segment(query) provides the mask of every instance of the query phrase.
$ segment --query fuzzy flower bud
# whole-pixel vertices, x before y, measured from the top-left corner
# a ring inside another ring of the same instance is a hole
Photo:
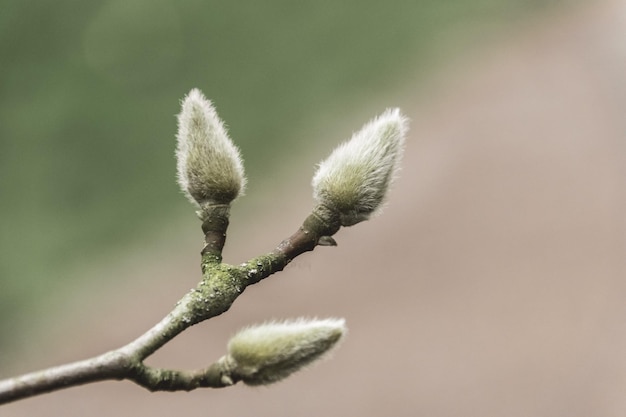
[[[337,344],[347,330],[343,319],[308,320],[300,319],[295,321],[273,322],[264,324],[242,330],[231,339],[228,345],[228,354],[225,360],[228,364],[229,372],[248,385],[264,385],[276,382],[303,368],[321,357]]]
[[[337,147],[327,159],[321,162],[312,181],[314,197],[318,204],[339,214],[341,226],[350,226],[366,220],[382,206],[387,192],[398,169],[399,161],[402,155],[408,120],[401,113],[399,109],[388,109],[383,114],[369,122],[348,141]]]
[[[192,89],[182,102],[182,108],[178,118],[177,148],[176,153],[177,160],[178,182],[183,192],[191,202],[201,207],[205,205],[220,204],[228,204],[243,192],[246,181],[241,157],[238,149],[228,136],[225,126],[217,114],[211,102],[197,89]]]

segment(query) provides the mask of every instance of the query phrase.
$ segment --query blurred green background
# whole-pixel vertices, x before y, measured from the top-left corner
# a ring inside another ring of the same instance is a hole
[[[214,103],[244,155],[251,193],[273,180],[286,155],[291,160],[311,146],[295,133],[309,130],[322,141],[333,143],[345,138],[326,137],[322,124],[335,124],[375,98],[379,110],[391,105],[405,84],[437,68],[437,63],[497,29],[522,20],[556,2],[517,0],[322,1],[296,2],[283,0],[234,2],[195,0],[34,1],[30,0],[1,0],[0,5],[0,307],[0,352],[15,350],[19,326],[34,315],[45,313],[43,300],[91,277],[69,273],[75,264],[114,251],[119,254],[139,243],[154,228],[191,210],[175,185],[174,139],[179,101],[190,88],[199,87]]]

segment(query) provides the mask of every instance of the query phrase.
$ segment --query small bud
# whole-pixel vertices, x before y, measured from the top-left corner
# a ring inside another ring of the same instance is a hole
[[[350,226],[367,219],[381,207],[391,183],[398,169],[398,162],[402,155],[408,121],[401,113],[399,109],[389,109],[381,115],[367,124],[348,141],[336,148],[329,157],[320,164],[312,182],[315,198],[318,204],[339,213],[341,226]]]
[[[323,356],[340,340],[347,330],[343,319],[308,320],[301,319],[294,321],[268,323],[242,330],[229,341],[228,348],[228,354],[226,361],[231,374],[249,385],[264,385],[276,382],[303,368]]]
[[[191,202],[200,206],[220,204],[228,204],[243,192],[246,181],[241,157],[238,149],[228,136],[225,126],[217,114],[211,102],[197,89],[192,89],[182,102],[182,108],[178,118],[177,148],[176,153],[177,160],[178,182],[183,192]]]

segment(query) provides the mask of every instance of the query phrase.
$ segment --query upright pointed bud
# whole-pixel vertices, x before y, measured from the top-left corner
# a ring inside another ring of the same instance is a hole
[[[345,321],[340,319],[310,320],[301,319],[293,321],[267,323],[242,330],[231,339],[228,345],[228,354],[223,360],[228,369],[228,373],[237,380],[241,380],[248,385],[264,385],[273,383],[283,379],[324,356],[328,352],[337,344],[346,332]]]
[[[405,138],[408,128],[408,119],[397,109],[388,109],[383,114],[369,122],[348,141],[337,147],[327,159],[320,163],[312,182],[314,193],[314,197],[319,205],[338,214],[342,226],[350,226],[365,220],[381,208],[388,190],[398,169],[399,161],[402,155]]]
[[[178,118],[177,148],[176,153],[177,160],[178,182],[183,192],[191,202],[199,206],[228,204],[243,193],[246,181],[240,152],[228,136],[226,128],[216,112],[211,102],[197,89],[192,89],[182,102],[182,108]]]

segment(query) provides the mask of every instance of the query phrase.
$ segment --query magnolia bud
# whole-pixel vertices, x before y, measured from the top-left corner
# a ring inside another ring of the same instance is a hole
[[[350,226],[367,219],[381,207],[398,167],[398,162],[402,155],[408,120],[401,113],[399,109],[389,109],[381,115],[367,124],[348,141],[337,147],[327,159],[321,162],[312,181],[314,197],[319,205],[339,214],[341,226]]]
[[[242,330],[231,339],[228,345],[228,354],[225,360],[231,374],[249,385],[264,385],[276,382],[303,368],[323,356],[340,340],[347,330],[343,319],[308,320],[300,319],[295,321],[277,322],[268,323]]]
[[[205,205],[228,204],[243,192],[246,181],[241,157],[238,149],[229,138],[225,127],[216,112],[211,102],[197,89],[192,89],[182,102],[182,108],[178,118],[177,148],[176,153],[177,160],[178,182],[183,192],[191,202],[201,207]]]

